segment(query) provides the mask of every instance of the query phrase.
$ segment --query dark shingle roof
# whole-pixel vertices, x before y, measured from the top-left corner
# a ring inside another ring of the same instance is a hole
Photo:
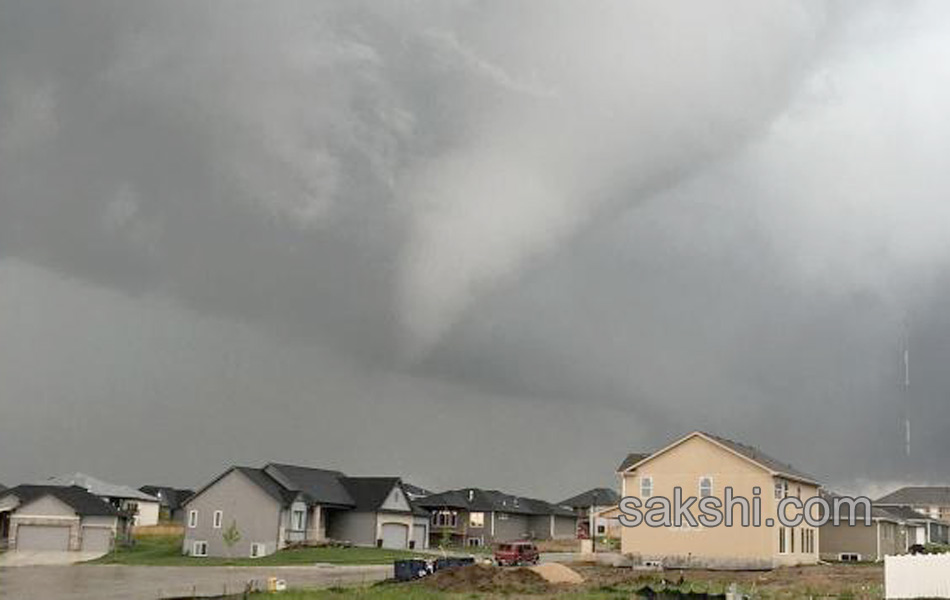
[[[356,504],[340,480],[345,477],[342,472],[291,465],[270,463],[265,467],[264,471],[286,489],[303,493],[309,501],[321,504],[345,507],[352,507]]]
[[[145,493],[159,498],[161,505],[167,507],[170,511],[178,510],[184,503],[189,498],[194,495],[194,491],[189,489],[178,489],[166,486],[157,486],[147,485],[139,488],[139,490]]]
[[[433,492],[429,490],[404,482],[402,484],[404,490],[410,497],[417,498],[433,494]]]
[[[763,452],[758,448],[705,432],[700,432],[708,437],[728,447],[739,454],[744,456],[760,464],[773,471],[792,479],[799,479],[814,483],[817,483],[817,479],[811,475],[797,469],[791,465],[773,458]]]
[[[626,470],[632,466],[649,457],[651,455],[647,453],[629,453],[624,459],[621,463],[617,470],[618,472],[622,472]]]
[[[537,515],[550,515],[573,516],[573,512],[563,507],[557,506],[542,500],[512,495],[495,490],[484,490],[476,488],[466,488],[458,490],[453,490],[420,498],[415,502],[420,506],[431,509],[444,508],[455,508],[469,511],[482,512],[501,512],[514,514]]]
[[[51,495],[64,503],[74,510],[79,516],[119,516],[118,511],[110,504],[98,497],[77,486],[24,485],[20,485],[2,492],[1,497],[15,495],[23,505],[46,495]]]
[[[354,503],[356,511],[374,511],[380,508],[387,498],[394,487],[400,484],[399,478],[391,477],[344,477],[340,480]]]
[[[595,488],[582,493],[562,501],[557,505],[575,508],[588,508],[592,506],[612,506],[618,504],[620,500],[620,496],[615,490],[608,488]]]
[[[896,516],[905,521],[916,520],[934,520],[930,517],[920,513],[907,506],[887,506],[882,509]]]
[[[878,499],[876,503],[883,504],[913,506],[950,506],[950,487],[938,486],[907,486],[899,489]]]

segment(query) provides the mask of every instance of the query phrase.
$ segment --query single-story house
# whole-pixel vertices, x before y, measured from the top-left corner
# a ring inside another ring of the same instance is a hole
[[[444,545],[479,546],[520,539],[533,539],[538,540],[575,538],[577,531],[577,517],[572,509],[554,505],[545,501],[512,495],[495,490],[486,490],[475,488],[465,488],[435,494],[418,499],[416,503],[430,512],[430,545]]]
[[[168,521],[176,523],[182,523],[184,519],[183,503],[194,494],[194,491],[189,489],[181,489],[164,486],[160,486],[146,485],[139,488],[139,491],[154,497],[158,499],[160,507],[159,517],[159,521]]]
[[[590,539],[593,531],[593,536],[606,536],[619,539],[620,535],[620,524],[616,517],[607,517],[602,514],[605,510],[617,505],[620,500],[620,496],[615,490],[608,488],[595,488],[556,503],[559,505],[570,509],[578,516],[578,537]],[[590,525],[592,518],[595,524],[592,529]]]
[[[936,543],[945,544],[950,543],[950,487],[944,486],[908,486],[896,490],[874,501],[874,505],[885,509],[900,508],[908,508],[929,518],[928,527],[925,538],[926,542],[917,541],[916,543]]]
[[[110,483],[82,473],[77,473],[50,478],[40,484],[45,485],[72,486],[80,487],[111,504],[121,512],[130,515],[132,519],[132,525],[139,526],[157,525],[159,521],[160,504],[158,498],[125,485]]]
[[[11,551],[83,552],[105,554],[111,549],[116,536],[121,534],[125,527],[124,519],[115,507],[79,487],[71,486],[21,485],[0,493],[0,545]]]
[[[185,502],[185,534],[182,553],[195,556],[265,556],[290,545],[318,543],[333,539],[361,545],[397,548],[426,547],[427,517],[418,513],[403,490],[399,478],[375,478],[349,477],[338,471],[272,463],[262,468],[234,466],[215,478]],[[224,536],[233,527],[241,537],[229,547]]]
[[[866,507],[862,504],[854,504],[854,526],[848,523],[850,515],[846,506],[839,510],[839,525],[834,525],[833,521],[829,521],[820,527],[820,557],[824,560],[849,561],[882,561],[884,556],[905,554],[912,542],[915,525],[908,525],[901,517],[890,510],[871,505],[871,525],[866,525]],[[831,504],[836,495],[822,491],[821,495]]]
[[[818,530],[804,523],[794,528],[780,526],[776,518],[779,500],[794,494],[804,501],[817,495],[820,485],[814,477],[769,456],[757,448],[708,433],[697,431],[676,440],[653,453],[624,460],[619,469],[622,497],[635,496],[644,504],[653,497],[674,498],[674,488],[681,488],[683,498],[713,496],[724,502],[724,490],[730,486],[734,497],[760,498],[762,515],[759,526],[742,527],[737,521],[732,526],[705,527],[700,523],[697,528],[686,522],[679,527],[652,527],[643,523],[635,527],[621,527],[621,553],[659,561],[668,566],[749,569],[768,569],[783,565],[812,564],[818,562]],[[732,510],[735,521],[741,516],[738,510]],[[695,518],[700,515],[694,504],[692,512]],[[773,526],[768,526],[767,518],[773,518]]]

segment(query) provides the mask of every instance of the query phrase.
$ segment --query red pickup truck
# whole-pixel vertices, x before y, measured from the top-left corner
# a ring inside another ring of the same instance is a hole
[[[526,541],[516,541],[497,545],[494,554],[494,561],[499,566],[511,566],[533,564],[537,564],[539,560],[539,553],[537,548],[532,542]]]

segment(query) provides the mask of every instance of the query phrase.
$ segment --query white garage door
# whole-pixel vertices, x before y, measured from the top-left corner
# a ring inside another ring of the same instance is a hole
[[[100,552],[105,553],[110,551],[112,542],[113,535],[111,529],[105,528],[84,527],[82,531],[82,551],[87,552]]]
[[[413,526],[413,539],[415,542],[415,549],[425,549],[427,545],[426,535],[427,529],[426,525],[417,524]]]
[[[409,529],[408,525],[399,523],[387,523],[382,526],[383,548],[403,549],[408,547],[408,539]]]
[[[17,529],[16,549],[22,551],[67,551],[69,547],[70,527],[63,526],[20,525]]]

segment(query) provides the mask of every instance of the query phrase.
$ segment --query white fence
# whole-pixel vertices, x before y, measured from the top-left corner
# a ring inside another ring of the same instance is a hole
[[[929,598],[950,598],[950,554],[940,554],[936,555],[906,555],[885,557],[885,595],[887,599]]]

